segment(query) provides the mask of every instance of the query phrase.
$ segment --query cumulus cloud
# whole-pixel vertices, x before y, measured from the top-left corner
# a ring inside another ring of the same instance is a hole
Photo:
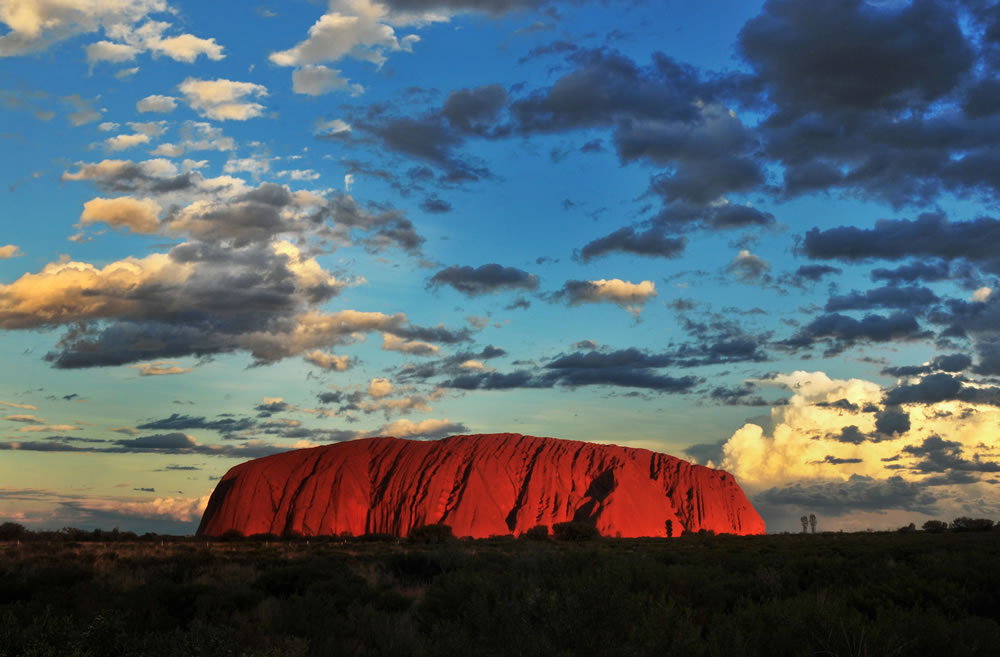
[[[0,246],[0,260],[8,259],[16,257],[23,256],[23,254],[17,245],[9,244]]]
[[[304,355],[305,360],[325,370],[339,372],[348,370],[353,364],[352,358],[344,355],[338,355],[322,351],[317,349],[309,352]]]
[[[641,306],[657,294],[654,283],[648,280],[635,283],[618,279],[601,279],[589,281],[570,280],[565,283],[562,289],[550,297],[556,300],[564,300],[570,305],[577,305],[585,303],[613,303],[628,310],[636,317],[641,311]]]
[[[164,56],[177,61],[192,63],[200,56],[204,55],[207,59],[218,61],[224,58],[223,47],[213,38],[201,38],[187,33],[165,37],[166,32],[172,27],[170,23],[153,20],[147,20],[137,27],[126,23],[119,23],[105,28],[105,34],[115,41],[104,40],[86,46],[87,59],[92,65],[104,61],[116,63],[130,61],[142,52],[150,52],[155,56]]]
[[[152,199],[137,199],[129,197],[107,198],[99,197],[86,202],[80,217],[80,224],[84,226],[100,222],[116,227],[126,227],[136,233],[154,233],[160,228],[159,215],[162,209],[158,202]]]
[[[263,105],[249,99],[268,95],[266,87],[255,83],[234,81],[226,79],[207,80],[187,78],[178,87],[191,107],[202,116],[217,120],[245,120],[263,115],[265,109]]]
[[[925,507],[946,495],[953,508],[972,502],[990,487],[974,474],[1000,470],[1000,465],[988,459],[1000,449],[992,429],[1000,419],[1000,407],[988,404],[947,400],[931,404],[908,401],[882,408],[882,403],[892,403],[879,384],[859,379],[837,380],[821,372],[799,371],[756,382],[790,388],[794,393],[787,404],[772,408],[767,422],[745,424],[723,444],[721,461],[713,464],[732,472],[749,493],[770,504],[800,504],[811,491],[854,490],[860,497],[838,508],[876,509]],[[958,488],[948,488],[918,504],[912,500],[893,505],[884,504],[883,493],[888,490],[926,491],[927,486],[964,485]],[[865,409],[881,409],[875,414]]]
[[[94,32],[103,27],[134,24],[152,12],[161,12],[167,9],[166,0],[104,0],[97,2],[90,0],[32,0],[28,2],[0,2],[0,20],[9,30],[0,37],[0,56],[22,55],[33,51],[43,50],[53,43],[78,34]]]
[[[135,134],[126,134],[110,137],[105,140],[105,148],[109,151],[119,151],[129,149],[141,145],[150,143],[150,136],[145,134],[137,133]]]
[[[368,385],[367,392],[370,396],[377,399],[384,397],[393,393],[395,389],[393,385],[388,379],[382,378],[373,378]]]
[[[160,113],[165,113],[173,111],[177,105],[176,97],[163,95],[154,94],[145,97],[136,102],[136,110],[141,113],[147,113],[151,112]]]
[[[468,429],[463,423],[453,422],[447,418],[441,419],[426,419],[415,422],[404,418],[385,425],[378,430],[377,434],[402,438],[413,438],[436,439],[454,435],[467,433]]]

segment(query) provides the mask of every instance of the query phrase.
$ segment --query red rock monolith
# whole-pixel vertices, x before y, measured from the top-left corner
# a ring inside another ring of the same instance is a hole
[[[649,450],[514,434],[458,435],[441,440],[423,441],[378,437],[285,452],[241,463],[226,472],[213,492],[198,529],[198,535],[217,536],[234,529],[245,535],[298,533],[308,535],[384,533],[405,536],[416,526],[438,523],[450,525],[456,536],[484,537],[507,534],[518,535],[532,527],[574,520],[595,524],[603,536],[666,536],[667,521],[672,522],[673,535],[702,530],[743,535],[765,533],[765,524],[730,474]]]

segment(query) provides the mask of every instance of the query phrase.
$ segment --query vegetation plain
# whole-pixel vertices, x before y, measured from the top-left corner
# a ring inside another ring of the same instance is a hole
[[[405,541],[388,536],[291,538],[230,536],[214,539],[71,530],[35,534],[4,525],[0,542],[0,657],[231,656],[552,656],[629,655],[739,656],[997,655],[1000,643],[1000,531],[960,531],[961,526],[934,531],[793,534],[744,537],[695,533],[671,539],[617,539],[563,530],[557,541],[542,529],[520,538],[454,539],[445,528],[428,529]]]

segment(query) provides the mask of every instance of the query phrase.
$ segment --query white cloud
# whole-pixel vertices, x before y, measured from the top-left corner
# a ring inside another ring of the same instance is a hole
[[[228,160],[223,167],[223,172],[230,174],[244,172],[249,173],[256,177],[270,170],[270,164],[268,159],[250,157],[248,158],[236,158]]]
[[[277,173],[278,177],[287,177],[292,180],[299,181],[308,180],[310,181],[320,179],[320,174],[312,169],[294,169],[292,170],[284,170]]]
[[[13,414],[5,416],[4,420],[22,423],[39,424],[45,424],[46,421],[34,415],[28,414]]]
[[[159,228],[159,214],[162,208],[154,199],[137,199],[125,196],[114,198],[95,198],[85,203],[80,219],[81,226],[102,222],[114,227],[126,227],[136,233],[155,233]]]
[[[353,97],[359,95],[364,92],[364,87],[359,84],[351,84],[347,79],[340,76],[340,71],[321,65],[307,65],[293,71],[292,77],[293,83],[293,91],[299,94],[315,96],[323,95],[337,90],[348,89]]]
[[[101,118],[101,112],[94,107],[94,103],[98,98],[88,99],[82,97],[78,94],[72,94],[61,99],[75,109],[66,116],[73,126],[80,126],[97,120]]]
[[[154,94],[137,101],[136,106],[137,110],[141,113],[153,112],[162,113],[171,112],[176,108],[177,104],[176,98],[172,96]]]
[[[103,132],[107,132],[115,130],[119,128],[121,124],[114,122],[103,122],[98,125],[98,130]]]
[[[636,317],[641,311],[641,306],[657,294],[653,281],[646,280],[636,283],[619,279],[600,279],[590,281],[573,281],[568,283],[565,289],[570,304],[610,302],[625,308]]]
[[[23,410],[38,410],[37,406],[28,404],[24,404],[2,401],[0,401],[0,406],[22,409]]]
[[[382,378],[373,378],[370,382],[367,391],[370,396],[378,399],[393,393],[395,389],[392,383],[388,379]]]
[[[24,254],[22,253],[17,245],[9,244],[0,246],[0,260],[23,256]]]
[[[140,70],[139,67],[132,67],[130,68],[122,69],[115,73],[114,77],[120,80],[124,80],[129,78],[135,75]]]
[[[379,431],[379,435],[393,436],[398,438],[415,437],[437,438],[463,432],[467,429],[461,423],[453,423],[448,418],[442,419],[427,419],[416,422],[406,419],[397,420],[382,427]]]
[[[50,432],[54,433],[63,432],[75,431],[80,429],[80,427],[66,424],[57,424],[55,425],[31,425],[18,428],[17,431],[23,433],[46,433]]]
[[[770,417],[773,428],[768,436],[761,425],[749,423],[734,432],[724,445],[722,462],[716,465],[735,475],[741,484],[753,490],[804,480],[847,480],[853,475],[881,478],[896,474],[909,481],[921,481],[931,475],[910,468],[894,469],[895,459],[906,445],[919,445],[931,435],[959,443],[967,454],[984,450],[995,451],[999,448],[995,428],[1000,422],[1000,407],[951,401],[928,404],[905,404],[900,407],[911,418],[911,428],[901,436],[861,441],[856,444],[839,440],[845,428],[853,427],[865,435],[875,431],[876,414],[861,410],[868,404],[880,404],[884,394],[879,384],[861,379],[838,380],[820,372],[797,371],[767,380],[755,381],[758,385],[773,384],[789,388],[795,392],[786,405],[771,408]],[[857,409],[852,411],[841,406],[821,406],[844,400]],[[831,465],[828,456],[840,462]]]
[[[318,350],[313,350],[304,355],[305,360],[323,369],[331,371],[346,371],[351,367],[352,361],[348,356],[329,353]]]
[[[135,24],[151,12],[162,12],[167,10],[166,0],[4,0],[0,5],[0,23],[7,25],[7,32],[0,37],[0,56],[18,55],[46,49],[50,44],[79,34],[94,32],[114,26]]]
[[[382,333],[382,349],[392,351],[414,355],[430,356],[437,355],[439,351],[439,347],[430,343],[416,340],[407,340],[388,333]]]
[[[133,502],[110,500],[97,500],[89,499],[74,502],[74,507],[79,509],[149,518],[167,518],[180,522],[190,522],[200,518],[208,504],[211,495],[206,495],[198,498],[157,498],[152,501]]]
[[[162,135],[166,130],[166,120],[159,120],[161,121],[139,122],[129,122],[128,126],[137,133],[144,134],[154,138]]]
[[[340,119],[334,119],[327,121],[322,121],[317,124],[316,134],[321,136],[324,135],[334,135],[351,131],[351,125]]]
[[[189,105],[202,116],[217,120],[245,120],[262,115],[265,109],[263,105],[245,99],[249,97],[257,98],[268,95],[266,87],[255,83],[231,81],[226,79],[206,80],[187,78],[178,86]]]
[[[160,144],[149,153],[149,154],[167,157],[179,157],[183,155],[185,151],[184,147],[180,145],[168,142],[165,142]]]
[[[172,361],[157,361],[153,362],[132,364],[128,367],[139,370],[140,376],[152,376],[175,375],[191,372],[192,368],[181,367]]]
[[[344,179],[344,188],[345,192],[349,192],[351,187],[354,182],[354,174],[345,174]]]
[[[370,0],[330,0],[330,11],[319,18],[309,29],[306,39],[289,49],[271,53],[269,59],[274,65],[301,67],[292,75],[295,92],[316,95],[345,87],[350,83],[339,76],[339,72],[319,66],[322,62],[335,62],[346,56],[371,62],[380,67],[385,61],[387,52],[401,51],[412,52],[413,45],[421,39],[415,35],[408,35],[399,40],[393,27],[414,24],[422,24],[448,20],[448,16],[440,13],[426,12],[418,14],[392,13],[386,6]],[[360,93],[360,85],[350,85],[355,92]]]
[[[120,63],[133,60],[140,51],[139,48],[127,44],[117,43],[102,40],[88,45],[85,49],[88,61],[92,64],[103,61],[103,62]]]
[[[124,150],[135,147],[142,144],[146,144],[150,142],[150,138],[147,134],[137,134],[117,135],[106,139],[104,143],[107,150],[112,152]]]
[[[983,286],[975,290],[972,296],[971,301],[981,303],[985,303],[989,298],[992,292],[992,288]]]

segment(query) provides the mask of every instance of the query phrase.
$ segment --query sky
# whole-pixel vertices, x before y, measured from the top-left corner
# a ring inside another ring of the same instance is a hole
[[[373,436],[432,439],[458,434],[509,432],[648,448],[732,472],[773,532],[800,530],[799,516],[814,512],[824,530],[886,529],[933,518],[1000,517],[1000,7],[985,0],[741,0],[600,2],[593,0],[295,0],[258,2],[149,0],[0,0],[0,425],[0,519],[35,528],[82,527],[183,534],[193,532],[215,483],[232,465],[271,453]]]

